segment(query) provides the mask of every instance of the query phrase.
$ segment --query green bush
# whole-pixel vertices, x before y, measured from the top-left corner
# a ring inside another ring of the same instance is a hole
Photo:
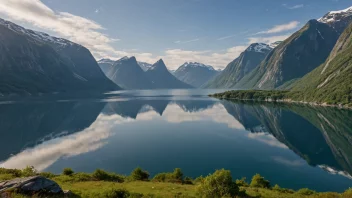
[[[257,174],[253,176],[250,184],[251,187],[264,188],[270,188],[270,183],[269,181],[264,179],[264,177],[260,176],[262,175]]]
[[[183,181],[184,184],[191,184],[189,185],[193,184],[193,179],[190,177],[185,177]]]
[[[137,168],[133,170],[131,174],[131,176],[130,176],[133,181],[147,181],[149,180],[149,176],[150,176],[148,172],[141,169],[141,168]]]
[[[250,186],[249,185],[246,181],[246,177],[241,178],[239,181],[237,178],[235,182],[237,186],[246,187]]]
[[[24,177],[28,177],[37,175],[37,170],[32,166],[27,166],[26,168],[22,169],[22,171],[21,176]]]
[[[297,194],[303,195],[307,195],[307,196],[315,194],[316,192],[307,188],[303,188],[299,190],[298,189]]]
[[[63,171],[62,175],[63,173],[63,175],[72,176],[74,172],[71,168],[65,168]]]
[[[157,182],[161,182],[178,183],[183,183],[183,174],[180,168],[178,168],[174,169],[174,172],[170,173],[160,173],[154,176],[154,179],[153,177],[152,181]]]
[[[105,172],[104,170],[98,169],[93,172],[92,177],[94,180],[103,181],[109,181],[122,182],[124,181],[123,177],[120,176],[116,174],[112,173]]]
[[[193,182],[196,184],[201,182],[205,179],[204,178],[203,176],[200,176],[196,178],[196,180],[195,178]]]
[[[12,169],[0,168],[0,174],[10,174],[14,176],[15,177],[21,177],[22,173],[22,170],[16,169]]]
[[[48,179],[53,178],[56,176],[56,175],[52,173],[48,172],[42,172],[38,174],[46,178],[50,178]]]
[[[3,181],[10,180],[15,178],[16,177],[11,174],[0,174],[0,182]]]
[[[291,189],[282,188],[278,185],[276,184],[272,189],[272,190],[282,193],[289,193],[290,194],[295,193],[295,191]]]
[[[199,196],[203,197],[207,197],[211,198],[216,197],[233,197],[239,193],[239,188],[232,179],[231,172],[227,170],[221,169],[223,170],[218,170],[213,173],[213,174],[206,177],[204,179],[197,187],[197,192]]]

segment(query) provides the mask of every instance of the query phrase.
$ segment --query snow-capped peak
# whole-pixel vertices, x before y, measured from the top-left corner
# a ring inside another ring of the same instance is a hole
[[[146,71],[152,68],[152,64],[151,64],[144,62],[138,62],[139,66],[145,71]]]
[[[193,68],[200,67],[205,68],[209,70],[214,71],[214,68],[212,66],[203,64],[202,63],[194,62],[186,62],[182,65],[181,65],[179,69],[182,70],[188,68]]]
[[[252,44],[248,47],[246,51],[252,51],[261,53],[265,53],[267,51],[271,51],[272,49],[269,45],[262,43],[256,43]]]
[[[3,19],[0,18],[0,24],[17,33],[26,35],[37,41],[45,42],[49,42],[55,44],[57,44],[61,46],[72,45],[78,45],[68,40],[61,38],[54,37],[42,32],[34,31],[35,30],[26,29],[9,21],[7,21]]]
[[[337,21],[339,21],[343,18],[347,17],[352,16],[352,7],[350,7],[345,9],[337,11],[331,11],[322,17],[323,18],[318,19],[319,22],[325,23],[329,23]]]
[[[109,64],[113,65],[115,61],[110,59],[100,59],[102,60],[96,61],[100,64]]]

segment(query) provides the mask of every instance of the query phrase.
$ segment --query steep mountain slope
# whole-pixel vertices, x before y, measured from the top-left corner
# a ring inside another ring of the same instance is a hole
[[[336,44],[330,55],[324,64],[323,64],[310,73],[303,77],[303,78],[293,85],[293,91],[300,91],[293,98],[300,99],[310,101],[334,103],[345,104],[352,103],[352,22],[342,34]]]
[[[201,63],[191,62],[186,62],[176,70],[173,74],[175,76],[180,80],[194,87],[200,87],[205,83],[218,74],[218,71],[214,70],[215,69],[211,66],[205,65]]]
[[[227,66],[221,73],[204,85],[205,88],[230,88],[234,86],[238,82],[247,74],[253,70],[257,66],[262,62],[267,55],[272,49],[269,45],[264,44],[260,43],[254,43],[249,46],[245,51],[240,54],[240,56],[230,63]]]
[[[161,59],[155,63],[150,69],[145,72],[147,76],[152,83],[154,88],[159,89],[176,89],[191,88],[193,87],[179,80],[169,72],[164,63],[162,59]]]
[[[111,70],[113,65],[114,65],[115,61],[108,59],[102,59],[98,61],[98,63],[100,67],[104,73],[106,76],[110,70]]]
[[[340,34],[342,33],[352,20],[352,7],[350,7],[348,8],[343,10],[337,11],[332,11],[323,16],[323,17],[317,20],[320,22],[325,23],[332,27]]]
[[[101,70],[89,50],[80,45],[76,44],[64,39],[52,37],[47,34],[26,29],[8,21],[0,19],[0,95],[16,93],[28,94],[52,92],[63,92],[81,90],[92,91],[90,90],[102,91],[106,91],[119,89],[120,88],[107,78]]]
[[[289,81],[299,78],[310,72],[324,62],[334,46],[338,38],[339,34],[331,27],[325,23],[321,23],[315,20],[310,20],[303,28],[287,39],[272,51],[268,55],[263,62],[250,73],[247,75],[235,86],[236,88],[273,89],[278,87]]]
[[[127,58],[129,57],[125,57],[115,62],[111,69],[108,73],[107,76],[115,83],[123,88],[128,89],[151,89],[154,87],[150,80],[148,78],[146,74],[141,68],[138,64],[135,57]]]

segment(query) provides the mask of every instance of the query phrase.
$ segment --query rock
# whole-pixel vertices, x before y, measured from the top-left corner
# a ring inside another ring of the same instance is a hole
[[[8,191],[13,190],[19,193],[24,194],[31,194],[29,195],[38,194],[47,194],[54,195],[63,194],[63,191],[59,185],[55,182],[51,180],[41,176],[34,176],[32,177],[22,178],[18,178],[11,180],[0,182],[0,197],[6,197],[8,192]]]

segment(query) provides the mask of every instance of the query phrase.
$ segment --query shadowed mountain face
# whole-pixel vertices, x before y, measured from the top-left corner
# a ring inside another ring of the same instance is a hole
[[[319,166],[323,168],[328,167],[328,171],[345,171],[352,175],[352,160],[350,156],[352,156],[352,125],[345,120],[352,120],[352,112],[347,110],[342,110],[331,108],[322,108],[324,107],[315,108],[306,106],[294,105],[251,104],[249,103],[235,103],[227,101],[222,102],[228,113],[235,117],[247,130],[256,133],[269,133],[304,159],[312,166]]]
[[[131,58],[124,57],[114,63],[107,75],[110,79],[118,85],[125,89],[153,89],[154,85],[152,83],[148,78],[145,73],[142,69],[138,64],[135,57],[131,57]]]
[[[169,72],[164,63],[163,60],[159,60],[149,69],[146,72],[147,76],[150,80],[155,88],[158,89],[186,89],[191,88],[193,87],[179,80]]]
[[[50,102],[48,103],[39,103],[41,104],[32,103],[0,105],[0,161],[5,159],[12,154],[20,152],[23,148],[31,147],[57,137],[64,136],[83,130],[91,125],[96,119],[106,103],[86,103],[76,102],[54,103]]]
[[[32,31],[19,26],[13,23],[0,19],[0,95],[16,93],[25,94],[30,94],[54,92],[91,91],[103,92],[120,89],[120,88],[107,78],[101,70],[89,50],[82,46],[63,39],[52,37],[44,33]]]
[[[267,55],[273,48],[268,45],[260,43],[254,43],[249,46],[245,51],[240,54],[240,56],[227,65],[227,67],[218,75],[206,83],[203,87],[208,88],[230,88],[234,86],[238,82],[246,75],[249,73],[263,61]]]
[[[212,66],[210,66],[195,62],[186,62],[177,69],[173,74],[175,76],[180,80],[188,84],[198,88],[205,84],[205,83],[218,74],[218,70],[217,72]]]
[[[339,35],[334,29],[326,24],[319,22],[315,20],[311,20],[300,30],[292,35],[273,50],[272,50],[259,66],[258,66],[251,72],[240,80],[235,86],[237,88],[273,89],[293,80],[302,77],[313,70],[325,61],[335,44]]]

